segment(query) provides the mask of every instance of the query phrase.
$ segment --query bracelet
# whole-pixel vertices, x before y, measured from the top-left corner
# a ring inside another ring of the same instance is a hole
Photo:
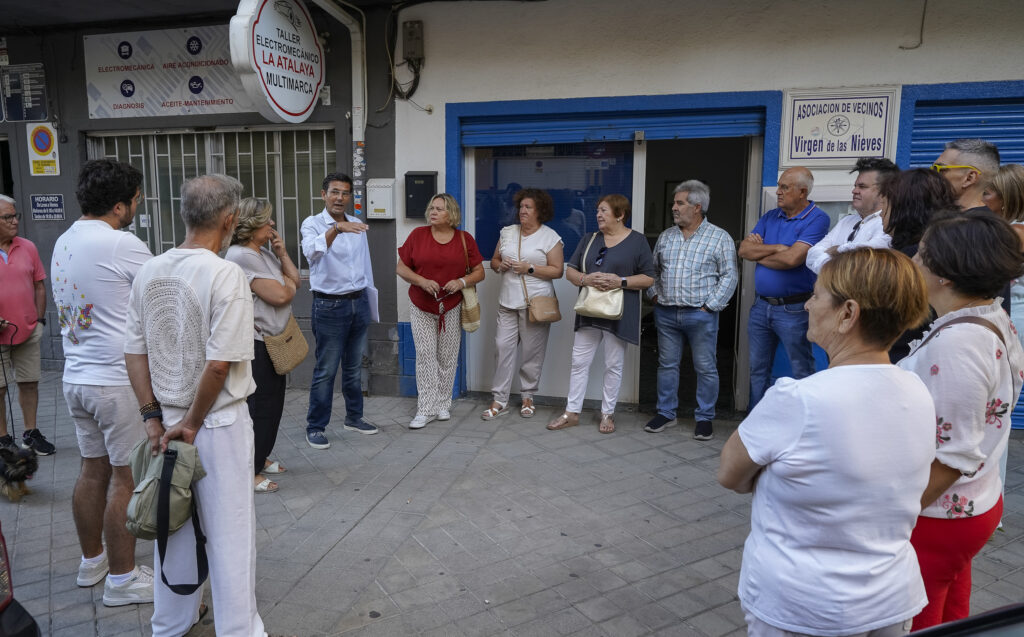
[[[338,222],[333,223],[333,227],[336,233],[338,234],[342,234],[344,232],[338,228]]]
[[[463,286],[463,290],[464,289],[469,286],[468,285],[464,279],[465,278],[460,277],[459,279]]]
[[[162,421],[162,410],[158,407],[154,409],[141,414],[144,422],[154,418]]]
[[[144,415],[148,412],[151,412],[160,409],[161,405],[159,401],[154,400],[141,406],[139,410],[140,414]]]

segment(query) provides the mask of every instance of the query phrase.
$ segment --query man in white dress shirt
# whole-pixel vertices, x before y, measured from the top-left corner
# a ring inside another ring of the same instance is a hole
[[[362,356],[369,324],[377,315],[377,296],[374,284],[366,232],[369,226],[346,212],[352,197],[353,183],[349,176],[339,173],[330,173],[324,178],[321,194],[325,204],[324,210],[305,219],[301,226],[302,249],[310,268],[310,285],[314,296],[312,308],[312,329],[315,339],[315,364],[307,414],[307,443],[314,449],[327,449],[331,445],[324,431],[331,417],[335,379],[340,364],[342,373],[342,389],[346,407],[345,429],[365,434],[377,434],[378,428],[363,419],[363,399],[361,385]]]
[[[839,220],[826,236],[809,250],[806,261],[807,267],[817,274],[828,260],[838,253],[858,247],[889,248],[891,239],[884,231],[881,216],[883,201],[878,189],[884,180],[897,174],[900,169],[891,161],[884,158],[860,158],[852,172],[858,173],[852,192],[852,201],[851,206],[858,214],[850,214]]]

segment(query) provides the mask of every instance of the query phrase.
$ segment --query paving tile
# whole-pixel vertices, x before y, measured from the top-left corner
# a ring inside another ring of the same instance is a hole
[[[704,443],[689,439],[690,422],[655,437],[641,431],[647,414],[620,413],[616,437],[600,436],[588,411],[586,425],[563,432],[545,432],[538,426],[558,408],[543,407],[533,422],[479,420],[486,399],[455,401],[452,420],[413,433],[404,427],[415,410],[415,398],[366,397],[366,417],[383,428],[379,436],[365,437],[340,429],[344,400],[337,395],[329,450],[311,450],[302,438],[308,391],[290,389],[274,457],[290,468],[278,493],[257,499],[257,599],[268,630],[290,634],[356,636],[526,636],[745,635],[742,610],[735,595],[752,498],[722,489],[714,478],[721,446],[736,424],[721,422],[717,439]],[[80,555],[69,503],[80,466],[74,453],[45,458],[31,485],[37,493],[18,504],[0,501],[17,595],[49,635],[150,635],[151,605],[107,609],[101,604],[102,588],[80,589],[74,581]],[[1024,583],[1024,434],[1012,433],[1003,529],[992,537],[975,561],[973,610],[978,613],[1016,600]],[[67,426],[59,373],[47,371],[41,384],[40,424],[62,448],[74,449],[74,435]],[[152,563],[152,542],[138,543],[138,562]],[[213,636],[212,614],[189,637]]]
[[[615,616],[623,614],[623,610],[609,599],[603,596],[597,596],[573,605],[578,611],[594,622],[598,623]]]

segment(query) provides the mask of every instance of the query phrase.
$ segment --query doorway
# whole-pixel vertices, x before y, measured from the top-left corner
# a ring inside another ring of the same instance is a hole
[[[688,179],[697,179],[707,184],[711,192],[711,201],[706,217],[709,222],[724,229],[737,242],[744,237],[747,225],[751,159],[753,137],[659,140],[646,142],[646,163],[644,232],[652,248],[661,232],[672,225],[672,199],[675,186]],[[738,356],[746,344],[740,340],[742,315],[740,299],[743,271],[740,267],[741,281],[728,307],[720,313],[717,355],[720,383],[717,411],[720,418],[734,417],[738,406],[745,407],[749,372],[743,368],[745,357]],[[642,411],[653,412],[657,401],[658,342],[653,317],[653,306],[646,300],[643,312],[640,356],[639,403]],[[690,350],[688,345],[681,356],[678,417],[689,420],[695,407],[696,375],[693,368]]]
[[[11,162],[10,147],[8,138],[4,136],[0,136],[0,193],[13,198],[13,174]]]

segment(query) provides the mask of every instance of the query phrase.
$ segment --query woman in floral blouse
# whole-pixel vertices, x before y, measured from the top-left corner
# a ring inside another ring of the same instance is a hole
[[[1019,241],[1007,222],[985,210],[937,216],[927,228],[914,259],[926,279],[930,303],[938,316],[922,340],[911,343],[911,354],[898,365],[917,374],[929,388],[936,407],[936,458],[932,465],[930,480],[921,501],[922,511],[911,540],[917,552],[930,604],[914,619],[913,630],[968,617],[971,588],[971,562],[998,525],[1003,509],[999,459],[1008,445],[1011,412],[1024,382],[1024,353],[998,295],[1009,280],[1024,273]]]

